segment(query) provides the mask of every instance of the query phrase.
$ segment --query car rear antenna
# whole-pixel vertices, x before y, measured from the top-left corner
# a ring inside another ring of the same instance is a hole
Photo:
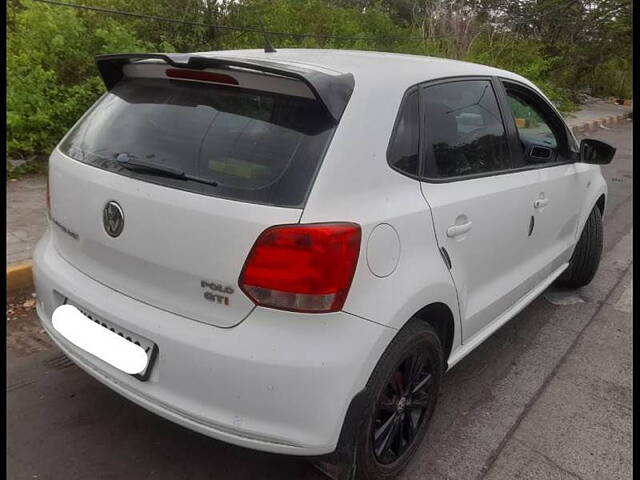
[[[274,48],[270,42],[265,29],[264,24],[261,20],[260,23],[264,39],[264,52],[267,53],[275,53],[276,49]]]

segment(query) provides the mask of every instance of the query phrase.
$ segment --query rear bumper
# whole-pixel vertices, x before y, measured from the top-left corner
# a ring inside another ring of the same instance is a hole
[[[95,378],[132,401],[157,414],[188,428],[229,443],[265,451],[298,455],[320,455],[332,452],[336,447],[347,409],[351,400],[365,385],[377,361],[396,331],[343,312],[322,315],[300,314],[257,308],[239,325],[225,329],[193,321],[132,299],[91,279],[64,260],[56,251],[47,232],[34,251],[34,281],[38,297],[37,310],[44,329],[69,358]],[[109,322],[154,341],[159,346],[159,353],[148,380],[143,382],[118,370],[69,343],[52,328],[51,314],[66,297]]]

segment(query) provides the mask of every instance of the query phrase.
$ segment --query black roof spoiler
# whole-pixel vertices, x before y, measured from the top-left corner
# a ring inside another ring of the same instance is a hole
[[[292,66],[256,59],[236,59],[229,57],[213,57],[195,56],[188,54],[174,54],[143,53],[139,54],[127,54],[99,55],[95,57],[98,69],[107,89],[113,88],[123,77],[123,67],[132,61],[150,59],[158,59],[175,68],[201,69],[210,68],[229,69],[229,67],[239,67],[301,80],[306,84],[336,122],[340,120],[352,93],[354,86],[354,78],[352,74],[331,75],[317,71],[300,69]]]

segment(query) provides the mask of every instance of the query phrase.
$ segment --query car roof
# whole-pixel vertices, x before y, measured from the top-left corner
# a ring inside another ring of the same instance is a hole
[[[268,53],[260,49],[247,49],[243,50],[229,50],[193,53],[194,56],[229,57],[267,61],[290,66],[337,74],[352,73],[355,79],[356,86],[370,83],[385,84],[384,79],[393,79],[395,85],[403,90],[414,84],[444,78],[462,76],[498,76],[519,81],[535,87],[532,83],[523,77],[512,72],[484,65],[461,61],[428,56],[392,53],[369,51],[319,49],[279,49],[275,52]]]

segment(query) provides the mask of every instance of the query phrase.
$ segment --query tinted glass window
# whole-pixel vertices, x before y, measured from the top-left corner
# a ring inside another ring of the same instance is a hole
[[[310,99],[193,82],[159,79],[132,79],[118,84],[100,101],[67,137],[60,147],[64,153],[82,162],[146,181],[205,194],[246,201],[292,207],[302,206],[334,127],[333,122],[317,102]],[[185,180],[140,169],[131,170],[124,168],[121,161],[132,160],[172,169],[204,181]],[[214,182],[218,186],[208,185],[205,181]]]
[[[507,138],[495,95],[490,82],[483,80],[471,80],[454,82],[426,87],[423,92],[422,100],[424,104],[426,137],[431,147],[427,153],[427,166],[425,174],[429,178],[463,176],[507,169],[511,167]]]
[[[406,173],[417,176],[418,170],[419,130],[419,116],[418,91],[413,91],[407,97],[402,107],[388,153],[388,159],[390,164],[396,168]]]
[[[507,90],[507,95],[514,118],[520,141],[521,153],[527,163],[544,163],[556,160],[557,153],[559,142],[551,127],[550,122],[545,119],[545,115],[542,111],[535,103],[534,98],[519,94],[515,91]]]

